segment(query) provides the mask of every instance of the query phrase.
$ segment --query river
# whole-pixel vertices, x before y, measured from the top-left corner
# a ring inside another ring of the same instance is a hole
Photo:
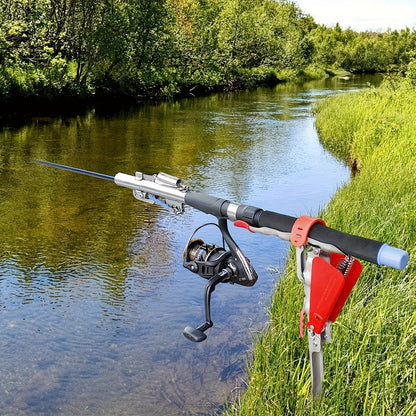
[[[253,288],[224,284],[218,286],[212,297],[212,316],[214,323],[205,342],[194,345],[181,334],[185,325],[197,326],[204,320],[203,293],[206,281],[182,267],[182,251],[194,228],[215,219],[192,209],[177,217],[160,207],[135,200],[130,191],[113,183],[37,165],[32,160],[42,159],[108,174],[163,171],[181,178],[195,190],[290,215],[316,215],[339,187],[349,179],[349,169],[323,149],[318,140],[311,108],[314,102],[335,93],[365,87],[369,78],[354,77],[350,80],[333,79],[299,85],[288,84],[270,88],[141,106],[109,115],[91,111],[78,117],[38,118],[25,126],[1,129],[0,134],[0,310],[1,318],[0,345],[1,367],[0,390],[0,413],[18,415],[203,415],[220,413],[225,400],[234,400],[246,387],[245,362],[249,361],[253,336],[267,324],[267,305],[285,262],[288,244],[277,239],[230,227],[233,236],[260,276]],[[208,226],[197,234],[206,241],[219,243],[218,230]]]

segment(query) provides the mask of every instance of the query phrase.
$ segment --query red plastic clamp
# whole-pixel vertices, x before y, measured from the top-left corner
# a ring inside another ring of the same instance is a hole
[[[309,232],[312,226],[317,223],[324,225],[326,225],[324,221],[320,219],[314,218],[307,216],[300,216],[295,222],[293,226],[291,231],[290,242],[296,247],[301,247],[305,245],[307,241]]]

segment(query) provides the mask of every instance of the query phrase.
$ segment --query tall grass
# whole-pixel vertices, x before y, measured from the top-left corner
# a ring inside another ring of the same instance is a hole
[[[357,173],[350,183],[339,191],[321,215],[330,227],[382,241],[409,251],[410,259],[407,269],[400,271],[363,262],[363,272],[348,301],[333,327],[333,342],[324,348],[325,373],[322,399],[313,403],[310,392],[310,374],[306,341],[299,338],[298,331],[299,312],[302,305],[303,290],[296,276],[293,251],[285,275],[278,284],[270,310],[270,326],[256,341],[253,363],[249,373],[249,386],[239,405],[229,409],[227,414],[244,415],[416,415],[416,265],[415,261],[416,247],[416,87],[407,80],[389,81],[379,88],[332,98],[318,105],[316,123],[322,142],[337,155],[356,168]]]

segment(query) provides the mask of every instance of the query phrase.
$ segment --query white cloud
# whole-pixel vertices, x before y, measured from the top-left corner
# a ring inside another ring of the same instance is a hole
[[[317,23],[321,23],[330,26],[334,26],[338,21],[343,29],[350,27],[355,30],[380,30],[393,29],[416,28],[416,1],[412,0],[399,0],[393,1],[379,0],[295,0],[301,10],[313,17]]]

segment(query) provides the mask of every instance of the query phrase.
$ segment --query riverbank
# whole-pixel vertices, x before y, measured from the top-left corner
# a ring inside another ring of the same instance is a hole
[[[310,392],[310,375],[307,342],[299,338],[298,320],[303,298],[301,286],[297,278],[294,251],[290,255],[286,272],[277,286],[270,310],[269,328],[256,339],[253,362],[249,375],[248,389],[238,407],[229,409],[228,415],[325,415],[412,415],[416,410],[416,275],[416,267],[413,261],[416,249],[416,176],[414,170],[416,163],[416,121],[414,117],[416,94],[414,84],[408,79],[399,81],[386,80],[382,87],[335,97],[320,103],[316,109],[317,117],[316,124],[322,144],[352,167],[356,173],[352,181],[336,194],[329,205],[320,215],[330,227],[382,241],[409,251],[410,261],[406,269],[399,271],[363,262],[363,273],[333,328],[333,342],[324,349],[325,372],[323,399],[313,404]]]
[[[124,89],[114,84],[102,85],[79,86],[65,78],[58,83],[45,72],[34,65],[25,65],[25,68],[5,68],[0,71],[0,104],[5,108],[2,112],[2,117],[11,116],[15,113],[52,115],[58,112],[82,113],[82,108],[94,106],[115,106],[124,107],[136,104],[169,100],[188,96],[202,96],[217,92],[228,92],[252,88],[260,86],[274,86],[279,83],[294,79],[296,75],[289,71],[279,71],[268,68],[257,68],[249,70],[241,70],[231,74],[228,78],[212,80],[204,84],[175,80],[171,80],[170,83],[162,82],[144,86],[135,90]]]
[[[137,91],[125,90],[118,86],[113,85],[89,87],[85,86],[81,87],[64,80],[59,84],[34,66],[26,65],[25,69],[17,68],[7,68],[0,71],[0,103],[2,110],[0,117],[0,123],[14,121],[18,123],[35,116],[48,117],[74,115],[79,115],[92,108],[96,108],[98,112],[108,112],[115,111],[135,105],[165,101],[189,97],[201,97],[216,93],[231,92],[253,89],[262,86],[272,87],[284,82],[298,82],[348,74],[347,70],[335,71],[331,69],[326,70],[316,66],[311,66],[297,73],[290,70],[281,70],[264,67],[236,70],[223,78],[210,79],[205,83],[194,83],[185,81],[171,80],[170,84],[162,83],[143,87]]]
[[[236,70],[226,78],[213,80],[205,84],[194,84],[186,82],[173,82],[169,85],[155,85],[151,88],[145,88],[139,92],[128,92],[109,85],[107,89],[99,86],[95,89],[68,84],[56,85],[40,73],[38,68],[26,69],[25,71],[17,70],[7,70],[0,71],[0,107],[2,111],[0,115],[0,126],[18,126],[39,118],[43,120],[55,117],[72,117],[84,114],[93,108],[96,114],[114,114],[121,110],[148,103],[167,102],[178,99],[192,97],[203,97],[218,93],[227,93],[254,89],[262,86],[273,87],[279,84],[290,83],[301,83],[333,77],[349,77],[353,75],[342,69],[326,68],[313,65],[297,72],[290,70],[281,70],[264,67]]]

